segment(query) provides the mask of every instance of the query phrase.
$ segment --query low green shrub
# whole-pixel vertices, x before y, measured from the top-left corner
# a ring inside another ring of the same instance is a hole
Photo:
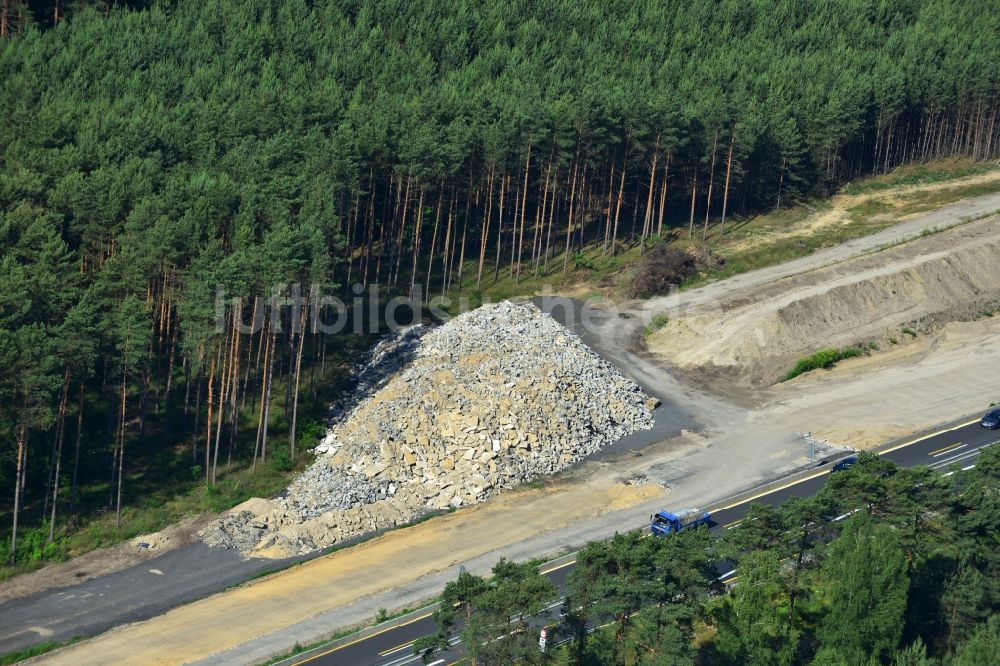
[[[573,260],[577,269],[597,270],[597,266],[595,262],[587,257],[583,252],[578,252],[573,255]]]
[[[859,356],[863,354],[862,350],[856,347],[848,347],[840,349],[827,349],[821,350],[807,357],[800,359],[790,371],[780,381],[788,381],[802,374],[818,369],[829,369],[842,360]]]
[[[278,447],[271,453],[269,462],[273,469],[279,472],[286,472],[291,470],[294,465],[289,452],[287,448],[282,447]]]
[[[317,420],[313,420],[302,425],[299,429],[298,440],[309,447],[313,446],[316,442],[324,436],[326,432],[326,427],[322,421]]]
[[[669,321],[669,317],[665,314],[661,313],[653,316],[648,324],[644,328],[644,335],[647,337],[664,327]]]

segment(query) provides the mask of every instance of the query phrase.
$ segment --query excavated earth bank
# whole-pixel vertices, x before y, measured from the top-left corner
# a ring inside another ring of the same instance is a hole
[[[287,496],[275,500],[251,499],[202,531],[202,538],[212,546],[234,548],[252,556],[281,557],[308,552],[377,530],[408,522],[428,510],[454,508],[483,501],[498,491],[560,470],[628,434],[652,426],[653,399],[536,306],[504,302],[465,313],[438,327],[413,326],[377,344],[360,373],[352,404],[335,409],[331,429],[316,450],[319,459],[291,484]]]
[[[859,345],[866,350],[888,349],[921,334],[937,330],[947,322],[975,320],[1000,308],[1000,223],[993,217],[949,231],[933,234],[865,256],[781,280],[753,290],[734,293],[731,299],[685,316],[682,312],[647,341],[648,347],[668,364],[686,370],[693,376],[747,386],[764,386],[778,381],[798,359],[825,348]]]

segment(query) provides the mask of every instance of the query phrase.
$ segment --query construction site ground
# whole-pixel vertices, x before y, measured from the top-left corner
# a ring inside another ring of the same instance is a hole
[[[916,336],[844,363],[831,371],[818,371],[783,384],[770,383],[799,350],[757,358],[745,367],[736,362],[722,372],[704,360],[693,341],[673,349],[668,326],[644,344],[643,325],[655,314],[666,313],[677,327],[698,322],[731,341],[740,335],[724,331],[729,312],[760,324],[752,308],[773,309],[782,279],[804,299],[829,291],[831,283],[864,285],[863,271],[883,275],[909,270],[918,256],[996,242],[1000,223],[988,215],[1000,209],[1000,193],[966,200],[806,257],[666,297],[633,303],[595,305],[577,301],[557,314],[590,345],[663,402],[656,412],[657,426],[545,482],[503,493],[485,504],[456,511],[192,603],[46,655],[45,663],[92,664],[113,662],[165,664],[194,662],[212,656],[212,663],[245,663],[371,619],[382,607],[391,611],[433,597],[462,565],[474,573],[485,573],[500,556],[519,559],[563,553],[627,527],[638,526],[655,508],[700,506],[811,464],[808,433],[812,433],[816,456],[834,456],[850,447],[863,446],[983,408],[999,398],[1000,318],[963,311],[957,324],[937,318]],[[854,341],[833,326],[830,340],[812,339],[809,350]],[[590,326],[580,323],[584,309],[598,311]],[[703,334],[702,345],[716,344],[716,338]],[[886,337],[873,328],[862,337]],[[815,316],[825,316],[820,303]]]

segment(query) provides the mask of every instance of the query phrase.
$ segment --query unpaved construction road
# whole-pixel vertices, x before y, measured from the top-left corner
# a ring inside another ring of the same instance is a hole
[[[666,352],[644,351],[638,343],[644,319],[664,311],[676,318],[707,316],[753,298],[754,291],[919,235],[927,227],[943,228],[1000,209],[1000,193],[973,199],[787,264],[750,273],[673,296],[598,312],[587,327],[578,318],[589,307],[572,300],[553,316],[563,316],[584,340],[662,401],[654,431],[621,442],[599,459],[585,462],[541,488],[509,491],[484,504],[380,537],[360,547],[349,548],[241,588],[216,595],[49,655],[45,663],[186,663],[212,655],[211,663],[243,663],[293,647],[340,628],[372,619],[378,609],[411,606],[438,593],[462,564],[475,574],[487,571],[500,556],[519,559],[571,550],[592,539],[605,537],[657,508],[703,505],[811,464],[804,432],[819,433],[833,443],[819,446],[819,456],[834,455],[843,446],[919,428],[979,409],[1000,397],[1000,374],[984,370],[1000,365],[1000,331],[994,318],[956,324],[939,323],[907,344],[772,388],[735,370],[730,383],[672,363]],[[59,618],[22,618],[43,630]],[[646,477],[651,483],[626,486],[624,480]],[[973,223],[987,230],[998,226],[994,219]],[[16,601],[0,607],[0,613],[17,612]],[[64,622],[58,630],[72,632],[73,622]],[[943,232],[920,241],[947,239]]]

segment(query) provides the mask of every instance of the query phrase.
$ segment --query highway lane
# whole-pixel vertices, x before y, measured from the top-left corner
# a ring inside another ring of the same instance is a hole
[[[283,666],[306,664],[313,666],[409,666],[421,663],[412,653],[413,640],[436,631],[431,611],[419,614],[402,624],[326,647],[321,647],[280,662]],[[1000,431],[990,431],[981,427],[977,421],[907,442],[882,452],[882,456],[900,466],[929,465],[945,474],[953,469],[968,469],[974,466],[980,449],[1000,439]],[[713,531],[720,532],[739,523],[752,503],[777,505],[791,497],[806,497],[816,494],[822,487],[836,459],[819,462],[814,474],[712,511]],[[461,659],[464,653],[456,637],[449,651],[436,652],[430,662],[436,666],[447,666]],[[558,588],[562,588],[575,563],[571,561],[542,570]],[[624,530],[646,526],[645,516],[640,516],[635,525],[622,526]],[[551,612],[558,616],[558,603]],[[674,511],[686,507],[669,507]]]
[[[0,604],[0,654],[20,650],[44,640],[63,641],[75,636],[96,634],[120,625],[140,621],[165,612],[181,604],[191,602],[247,580],[255,575],[305,559],[300,557],[285,560],[245,559],[234,551],[209,548],[199,540],[122,570],[91,578],[81,571],[82,583],[68,587],[45,590],[26,597],[16,598]]]

